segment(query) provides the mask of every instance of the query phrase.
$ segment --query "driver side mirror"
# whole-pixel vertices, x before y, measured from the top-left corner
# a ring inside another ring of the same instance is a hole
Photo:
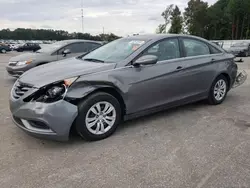
[[[158,60],[158,57],[154,55],[145,55],[141,57],[136,60],[133,64],[135,66],[145,65],[156,64]]]
[[[70,49],[65,49],[62,53],[65,57],[66,55],[71,53]]]

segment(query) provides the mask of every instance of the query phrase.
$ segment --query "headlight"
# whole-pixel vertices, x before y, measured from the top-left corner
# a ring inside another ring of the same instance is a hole
[[[21,61],[17,62],[16,66],[20,66],[24,65],[29,64],[33,61],[31,60],[27,61]]]
[[[65,79],[65,80],[50,84],[41,88],[36,92],[24,100],[26,102],[33,101],[49,103],[57,101],[63,99],[67,92],[67,90],[74,82],[78,77],[72,77],[74,78]]]

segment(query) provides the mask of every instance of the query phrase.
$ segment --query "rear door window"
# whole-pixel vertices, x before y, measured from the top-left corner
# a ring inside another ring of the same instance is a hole
[[[181,40],[183,41],[184,49],[186,56],[187,57],[197,56],[206,55],[210,54],[210,50],[207,44],[202,41],[194,39],[184,38]]]

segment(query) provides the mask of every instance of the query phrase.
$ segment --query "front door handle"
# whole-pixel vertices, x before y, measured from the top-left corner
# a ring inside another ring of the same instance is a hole
[[[182,66],[179,66],[175,69],[179,70],[183,68]]]
[[[216,61],[216,59],[212,58],[211,61],[212,62]]]

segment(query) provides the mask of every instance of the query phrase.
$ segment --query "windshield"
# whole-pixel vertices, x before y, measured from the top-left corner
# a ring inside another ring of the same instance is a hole
[[[140,47],[146,42],[143,40],[132,39],[122,38],[124,39],[119,39],[105,45],[91,52],[85,56],[84,55],[83,60],[86,60],[100,62],[108,62],[112,63],[121,61],[125,59]]]
[[[231,46],[233,47],[245,47],[249,45],[248,43],[236,43]]]
[[[52,44],[49,44],[41,48],[41,49],[35,52],[39,53],[51,53],[67,44],[69,42],[65,41],[58,41],[60,42],[56,42]]]

